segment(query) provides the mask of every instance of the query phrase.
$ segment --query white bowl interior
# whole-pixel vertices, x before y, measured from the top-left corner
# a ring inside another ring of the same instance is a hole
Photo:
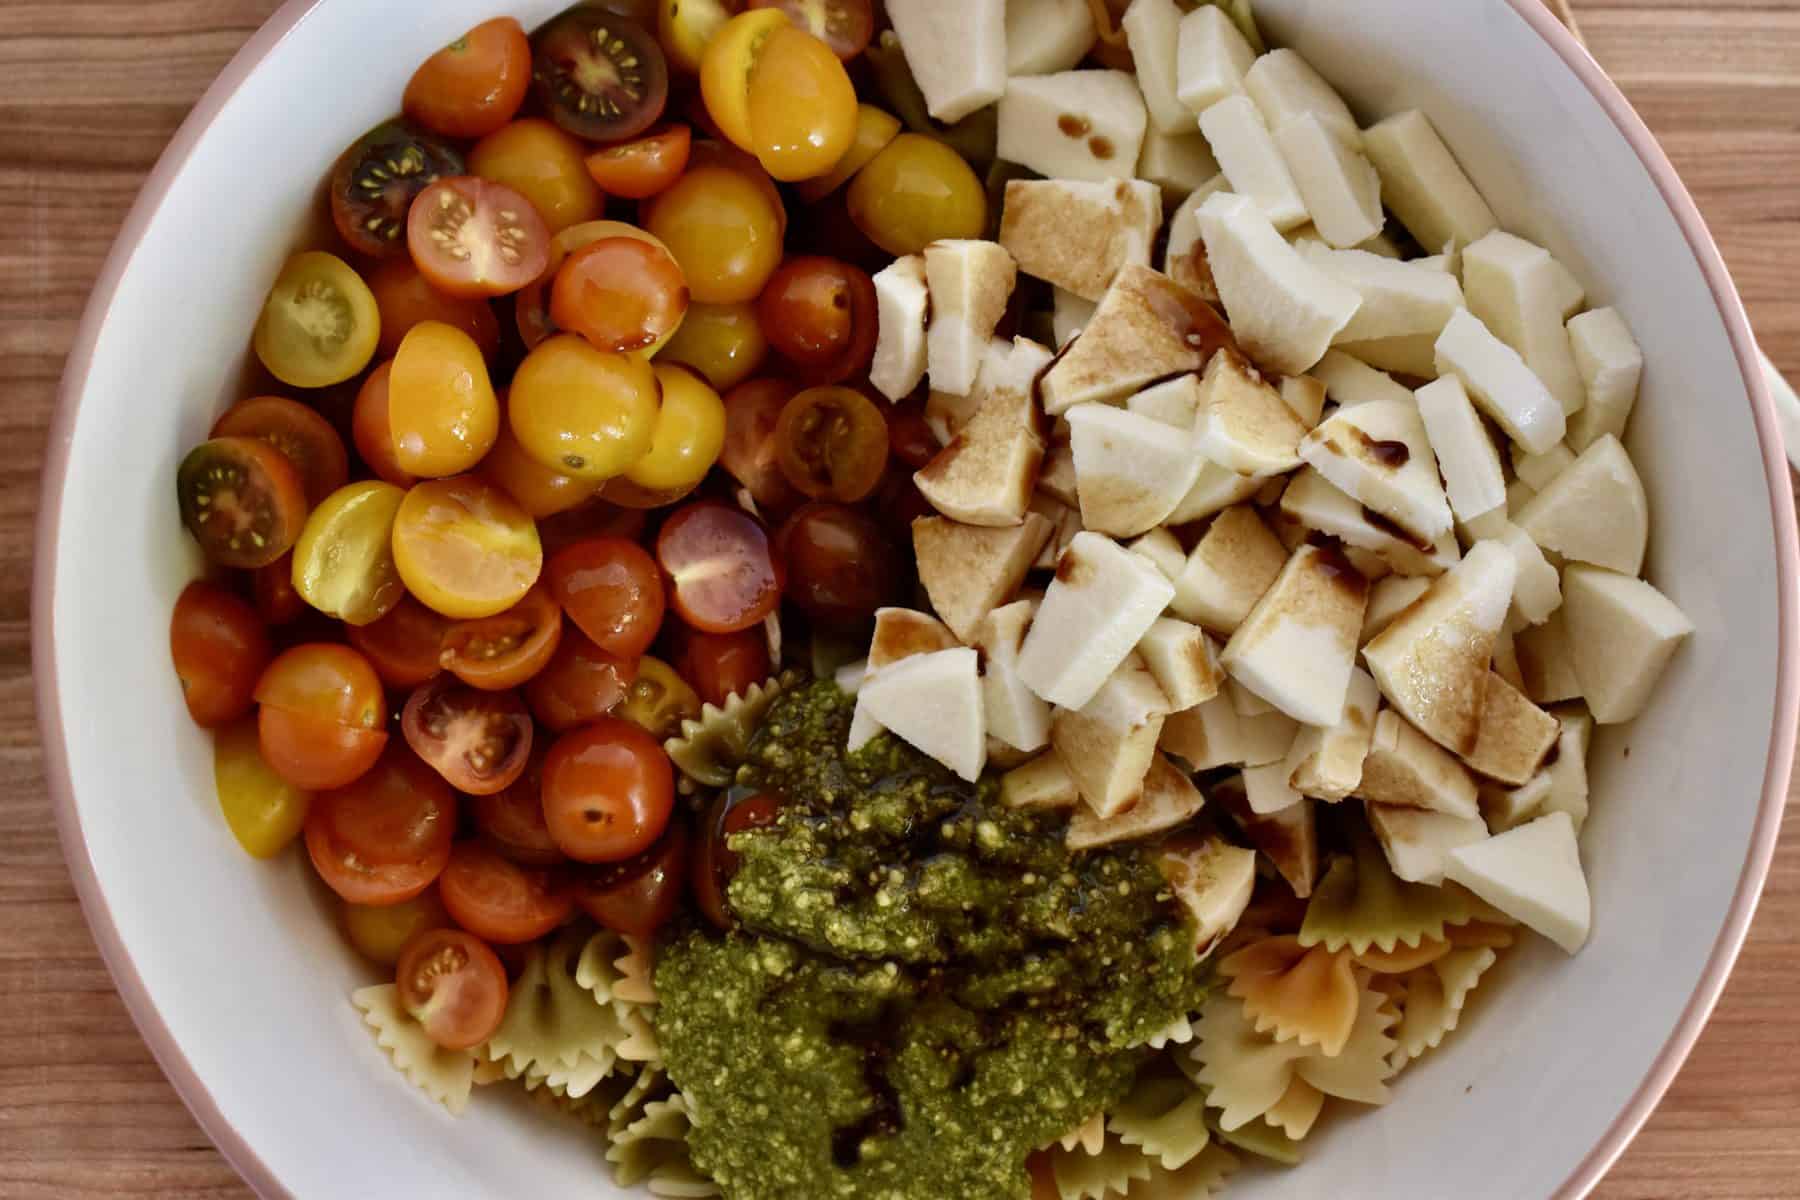
[[[494,0],[439,0],[423,7],[323,0],[228,101],[171,186],[123,275],[80,400],[57,539],[53,642],[76,808],[105,905],[160,1016],[225,1119],[283,1185],[300,1195],[614,1194],[593,1139],[529,1108],[484,1097],[454,1120],[393,1073],[346,998],[373,974],[347,950],[296,854],[269,865],[244,857],[217,814],[207,739],[188,723],[167,656],[167,613],[197,558],[176,517],[172,483],[177,462],[231,399],[263,292],[314,213],[320,178],[344,144],[395,109],[408,66],[495,10]],[[1777,675],[1774,534],[1764,469],[1739,368],[1694,256],[1642,164],[1585,87],[1504,0],[1424,5],[1412,0],[1259,0],[1267,27],[1339,84],[1366,119],[1413,105],[1427,110],[1510,229],[1549,245],[1588,286],[1593,302],[1619,306],[1646,350],[1645,386],[1629,439],[1655,514],[1650,573],[1699,626],[1642,720],[1598,738],[1586,856],[1597,911],[1592,942],[1575,960],[1534,941],[1479,990],[1462,1030],[1399,1081],[1390,1106],[1328,1120],[1301,1171],[1233,1184],[1243,1196],[1547,1196],[1591,1149],[1647,1072],[1701,976],[1741,872],[1763,783]],[[559,0],[510,5],[529,26],[561,8]]]

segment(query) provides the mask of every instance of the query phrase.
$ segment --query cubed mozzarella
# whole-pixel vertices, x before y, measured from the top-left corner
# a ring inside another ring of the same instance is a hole
[[[1556,568],[1548,562],[1540,548],[1525,531],[1508,521],[1503,521],[1492,539],[1505,546],[1515,559],[1516,573],[1513,604],[1522,625],[1536,625],[1548,619],[1562,604],[1560,584]]]
[[[1014,180],[1007,183],[998,241],[1013,256],[1019,270],[1090,301],[1099,302],[1121,267],[1129,263],[1149,267],[1152,244],[1162,223],[1162,193],[1156,185],[1139,180],[1090,181],[1054,180]]]
[[[1342,719],[1367,599],[1368,582],[1334,549],[1304,543],[1292,555],[1277,578],[1234,633],[1219,659],[1230,676],[1297,721],[1312,725],[1337,725]]]
[[[1155,755],[1142,782],[1142,794],[1136,805],[1109,818],[1099,818],[1088,805],[1078,810],[1070,819],[1064,844],[1071,850],[1084,850],[1128,840],[1147,838],[1170,830],[1194,817],[1205,806],[1205,798],[1190,778],[1160,755]]]
[[[1289,554],[1251,506],[1239,505],[1221,511],[1189,554],[1185,568],[1175,583],[1172,609],[1175,614],[1228,638],[1235,631],[1283,569]]]
[[[888,12],[910,71],[925,99],[931,117],[950,124],[1000,98],[1007,87],[1006,0],[906,0]]]
[[[1540,453],[1564,439],[1567,418],[1564,409],[1515,350],[1499,339],[1468,309],[1458,309],[1434,344],[1439,373],[1455,373],[1477,404],[1513,439],[1533,453]]]
[[[1126,406],[1131,412],[1152,418],[1169,426],[1185,431],[1193,430],[1202,400],[1201,378],[1193,374],[1185,374],[1138,391],[1128,399]]]
[[[1219,7],[1203,4],[1182,18],[1177,36],[1177,97],[1190,112],[1197,115],[1219,100],[1243,91],[1245,76],[1255,61],[1255,52],[1241,32]]]
[[[1053,529],[1048,519],[1029,511],[1018,526],[990,528],[965,525],[936,516],[914,520],[912,534],[919,578],[938,615],[964,643],[972,640],[983,617],[1012,598]]]
[[[1198,187],[1181,202],[1170,221],[1163,263],[1163,272],[1177,283],[1209,302],[1217,302],[1218,295],[1200,231],[1198,216],[1200,208],[1212,194],[1229,190],[1229,183],[1220,172]]]
[[[1341,720],[1332,726],[1302,725],[1282,763],[1289,785],[1303,795],[1335,803],[1356,792],[1361,783],[1364,763],[1369,752],[1379,705],[1379,692],[1371,676],[1360,669],[1353,669]]]
[[[1577,368],[1586,392],[1587,404],[1569,420],[1569,443],[1579,452],[1607,433],[1622,438],[1636,399],[1643,366],[1642,352],[1621,315],[1611,307],[1584,312],[1570,319],[1566,326]]]
[[[882,727],[861,698],[861,687],[887,667],[906,658],[956,647],[959,642],[948,627],[929,614],[903,608],[886,607],[877,610],[869,652],[857,681],[857,702],[854,708],[847,746],[849,752],[858,750],[881,731]]]
[[[1558,713],[1559,731],[1555,753],[1543,772],[1549,779],[1548,793],[1543,802],[1543,811],[1563,811],[1569,814],[1579,835],[1589,812],[1589,788],[1586,763],[1594,722],[1588,712],[1576,710],[1563,710]]]
[[[1355,146],[1360,140],[1356,121],[1349,108],[1331,85],[1296,52],[1287,48],[1279,48],[1260,56],[1245,74],[1244,85],[1270,128],[1277,129],[1302,116],[1315,117],[1321,126],[1346,145]]]
[[[1554,445],[1542,453],[1532,454],[1525,452],[1523,448],[1515,445],[1512,450],[1511,457],[1515,475],[1532,489],[1534,493],[1547,488],[1551,482],[1575,461],[1575,453],[1566,442]]]
[[[1179,28],[1183,13],[1173,0],[1133,0],[1119,22],[1131,54],[1139,88],[1142,92],[1151,126],[1168,133],[1191,130],[1194,116],[1177,97],[1178,83],[1177,71]]]
[[[973,644],[982,652],[982,689],[988,734],[1016,749],[1028,752],[1044,748],[1048,743],[1051,718],[1050,707],[1024,684],[1017,672],[1019,652],[1037,606],[1029,600],[1019,600],[996,609],[982,621]]]
[[[1075,711],[1058,710],[1052,721],[1051,744],[1056,754],[1075,781],[1076,787],[1092,813],[1106,819],[1137,804],[1143,795],[1144,780],[1153,761],[1164,718],[1158,715],[1137,726],[1119,727]]]
[[[1021,652],[1019,668],[1022,679],[1045,699],[1068,709],[1078,709],[1090,701],[1173,599],[1175,588],[1153,565],[1101,535],[1086,530],[1076,536],[1061,559]]]
[[[1000,795],[1002,804],[1009,808],[1069,809],[1079,803],[1081,797],[1073,778],[1058,756],[1051,751],[1005,773],[1000,780]]]
[[[1451,854],[1457,849],[1483,841],[1489,836],[1487,826],[1480,817],[1467,817],[1369,802],[1365,807],[1367,818],[1395,876],[1407,882],[1437,886],[1443,884]]]
[[[1497,229],[1467,247],[1462,254],[1462,278],[1468,307],[1495,335],[1515,349],[1569,415],[1585,406],[1586,397],[1559,302],[1562,281],[1568,275],[1544,248]]]
[[[1568,814],[1560,811],[1547,814],[1497,836],[1452,850],[1445,877],[1467,888],[1494,907],[1554,941],[1572,955],[1586,942],[1591,921],[1591,899],[1580,861],[1574,826]]]
[[[1189,115],[1179,132],[1166,132],[1152,127],[1147,129],[1136,172],[1139,178],[1154,184],[1161,189],[1165,204],[1175,204],[1220,175],[1221,171],[1204,136],[1200,134]]]
[[[1380,713],[1375,722],[1370,749],[1364,761],[1359,794],[1378,804],[1439,812],[1460,817],[1478,816],[1478,793],[1475,781],[1461,763],[1390,709]]]
[[[1309,373],[1325,384],[1328,399],[1344,409],[1379,400],[1411,403],[1413,393],[1384,372],[1372,367],[1341,350],[1334,349],[1326,352]]]
[[[927,364],[926,321],[929,300],[923,255],[904,255],[873,276],[877,305],[877,342],[869,369],[870,383],[891,401],[897,402],[909,396],[923,379]]]
[[[1071,70],[1044,75],[1016,76],[1008,80],[997,107],[997,156],[1051,178],[1102,180],[1132,177],[1148,121],[1143,99],[1132,74],[1108,70]],[[949,17],[947,28],[957,29],[961,21]]]
[[[1581,687],[1574,670],[1572,654],[1569,645],[1564,609],[1558,606],[1541,624],[1517,631],[1515,635],[1515,652],[1520,671],[1523,691],[1538,704],[1551,704],[1581,698]]]
[[[1432,382],[1414,393],[1419,412],[1445,481],[1447,498],[1457,519],[1466,522],[1496,510],[1503,511],[1506,500],[1504,475],[1495,447],[1459,380],[1450,376]]]
[[[996,339],[987,349],[979,376],[980,407],[946,446],[913,476],[920,493],[939,513],[968,525],[1015,526],[1022,520],[1035,487],[1045,448],[1037,427],[1037,411],[1032,395],[1032,381],[1052,357],[1048,350],[1022,337],[1010,344]]]
[[[1490,207],[1467,177],[1428,119],[1418,110],[1408,110],[1385,119],[1363,133],[1363,148],[1382,178],[1384,201],[1421,245],[1435,251],[1449,245],[1458,251],[1496,228],[1497,221]]]
[[[1327,395],[1326,384],[1310,375],[1290,376],[1282,377],[1279,390],[1283,400],[1306,428],[1314,427],[1321,418]]]
[[[1077,65],[1092,47],[1098,36],[1091,5],[1085,0],[1005,0],[1005,32],[1006,72],[1007,76],[1038,75],[1069,70]]]
[[[1044,374],[1039,389],[1045,412],[1058,417],[1077,404],[1092,401],[1108,402],[1124,398],[1150,382],[1198,369],[1204,360],[1204,346],[1230,336],[1221,318],[1200,299],[1165,276],[1142,266],[1129,264],[1120,269],[1082,333]]]
[[[1340,409],[1300,441],[1299,456],[1333,484],[1396,525],[1422,547],[1431,546],[1452,528],[1452,514],[1439,478],[1437,461],[1414,399],[1377,401]]]
[[[1255,767],[1246,767],[1243,773],[1243,782],[1248,806],[1252,813],[1260,816],[1278,813],[1303,802],[1304,797],[1290,786],[1285,762],[1278,761]]]
[[[1610,725],[1633,719],[1647,705],[1655,685],[1680,643],[1694,631],[1694,625],[1679,608],[1650,583],[1596,567],[1573,563],[1565,569],[1563,579],[1567,635],[1574,671],[1595,722]]]
[[[1091,319],[1097,304],[1062,288],[1053,288],[1053,303],[1052,328],[1057,350],[1062,349],[1079,334]]]
[[[1308,430],[1277,390],[1240,356],[1227,348],[1214,354],[1202,376],[1193,431],[1193,447],[1206,459],[1244,475],[1267,477],[1287,472],[1299,464],[1298,443]],[[1183,494],[1193,481],[1191,476],[1184,481]]]
[[[1158,618],[1139,642],[1137,651],[1164,694],[1172,712],[1190,709],[1215,697],[1224,679],[1217,647],[1206,633],[1196,625],[1170,617]]]
[[[1429,334],[1409,334],[1342,342],[1339,348],[1350,356],[1380,370],[1427,380],[1439,377],[1436,353],[1436,336]]]
[[[1329,275],[1358,292],[1363,302],[1353,319],[1335,336],[1338,343],[1427,333],[1435,338],[1464,301],[1462,289],[1455,276],[1423,264],[1423,260],[1404,262],[1359,249],[1335,250],[1320,246],[1302,248],[1302,256]]]
[[[930,299],[930,317],[927,333],[928,371],[932,390],[967,396],[973,388],[984,352],[1005,309],[1018,271],[1011,255],[998,243],[978,240],[954,239],[934,242],[923,251]]]
[[[1275,139],[1313,223],[1323,241],[1336,248],[1349,249],[1379,234],[1385,220],[1381,204],[1379,175],[1362,153],[1344,140],[1315,113],[1305,111],[1275,126]]]
[[[1166,718],[1158,740],[1160,748],[1183,759],[1194,771],[1207,770],[1229,765],[1243,765],[1245,758],[1241,720],[1225,695],[1219,694],[1195,707],[1175,712]]]
[[[1475,746],[1465,757],[1466,764],[1485,777],[1515,786],[1524,784],[1537,772],[1551,746],[1555,744],[1560,728],[1557,719],[1533,703],[1497,673],[1489,672],[1480,726]]]
[[[1162,523],[1187,493],[1198,474],[1201,460],[1185,441],[1169,436],[1168,426],[1151,417],[1107,404],[1087,403],[1067,410],[1083,527],[1117,537],[1133,537]]]
[[[969,781],[978,779],[986,760],[986,726],[975,649],[962,647],[912,656],[889,666],[864,683],[858,699],[884,728]]]
[[[1431,578],[1423,576],[1405,576],[1395,575],[1376,581],[1372,585],[1360,642],[1365,645],[1386,628],[1393,618],[1421,597],[1430,588]]]
[[[1405,576],[1436,576],[1450,568],[1459,557],[1455,539],[1447,533],[1431,546],[1422,548],[1420,543],[1331,483],[1310,465],[1290,477],[1280,499],[1280,512],[1305,527],[1340,539],[1348,549],[1367,551],[1388,568]]]
[[[1310,218],[1295,181],[1272,134],[1249,96],[1237,93],[1219,101],[1200,115],[1199,125],[1234,193],[1253,201],[1277,230],[1289,230],[1306,223]]]
[[[1186,553],[1182,548],[1179,541],[1169,529],[1160,527],[1151,530],[1132,541],[1128,546],[1132,551],[1151,562],[1172,582],[1179,577],[1186,564]]]
[[[1641,572],[1647,544],[1649,518],[1645,491],[1630,458],[1616,437],[1608,434],[1593,442],[1574,462],[1534,496],[1518,513],[1514,522],[1542,548],[1571,559],[1631,575]]]
[[[1194,484],[1166,521],[1171,525],[1181,525],[1204,519],[1254,496],[1265,481],[1241,475],[1215,463],[1207,462],[1202,465]]]

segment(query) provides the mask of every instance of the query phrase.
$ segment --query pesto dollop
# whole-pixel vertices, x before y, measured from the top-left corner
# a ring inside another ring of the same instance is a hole
[[[657,1027],[671,1074],[695,1106],[692,1153],[732,1200],[797,1197],[878,1197],[890,1200],[1027,1196],[1026,1155],[1122,1096],[1145,1057],[1143,1042],[1198,1006],[1203,992],[1192,927],[1148,854],[1132,844],[1074,855],[1064,848],[1065,816],[1004,808],[992,777],[972,785],[885,733],[854,755],[844,755],[853,704],[827,680],[782,697],[753,741],[738,784],[780,794],[785,802],[774,825],[735,835],[730,844],[742,860],[727,895],[742,928],[728,937],[693,929],[671,937],[659,953]]]

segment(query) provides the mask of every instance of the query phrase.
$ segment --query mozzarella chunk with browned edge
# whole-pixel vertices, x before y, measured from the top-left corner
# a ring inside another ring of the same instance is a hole
[[[1466,754],[1475,746],[1494,643],[1510,607],[1516,574],[1514,558],[1504,547],[1492,542],[1477,542],[1456,567],[1437,579],[1420,599],[1398,615],[1362,651],[1366,663],[1389,703],[1414,725],[1453,753]]]
[[[1309,375],[1289,376],[1282,377],[1279,392],[1283,400],[1307,429],[1315,426],[1321,418],[1327,395],[1327,389],[1323,382]]]
[[[1331,726],[1302,725],[1281,765],[1290,786],[1303,795],[1336,803],[1358,790],[1371,743],[1379,705],[1379,693],[1372,677],[1358,667],[1352,670],[1341,720]]]
[[[1381,175],[1384,201],[1421,246],[1436,252],[1449,245],[1458,251],[1493,230],[1498,223],[1490,207],[1465,174],[1428,119],[1416,109],[1389,116],[1362,133],[1363,148]]]
[[[1479,407],[1515,440],[1532,453],[1541,453],[1564,439],[1567,417],[1561,405],[1515,351],[1498,338],[1466,308],[1456,311],[1434,345],[1440,373],[1455,373]]]
[[[1068,809],[1079,803],[1081,798],[1073,778],[1055,752],[1041,755],[1005,773],[1000,780],[1000,796],[1002,804],[1010,808],[1039,808]]]
[[[998,240],[1014,258],[1020,271],[1092,301],[1099,301],[1121,267],[1129,263],[1148,267],[1152,244],[1162,223],[1162,194],[1158,186],[1139,180],[1090,181],[1070,180],[1014,180],[1007,183]]]
[[[1301,247],[1302,256],[1330,276],[1357,291],[1363,301],[1355,316],[1335,337],[1337,343],[1419,334],[1438,335],[1465,299],[1456,276],[1430,266],[1423,260],[1405,262],[1360,249],[1333,250],[1316,244]]]
[[[1171,712],[1187,710],[1212,699],[1218,693],[1224,678],[1217,647],[1206,633],[1196,625],[1170,617],[1158,618],[1140,641],[1137,650],[1165,697]]]
[[[982,405],[941,451],[913,476],[920,493],[941,514],[969,525],[1014,526],[1022,520],[1036,484],[1045,446],[1037,428],[1037,410],[1032,397],[1032,381],[1051,358],[1050,351],[1023,337],[1010,344],[997,340],[989,345],[978,379]]]
[[[1239,505],[1227,508],[1216,517],[1190,553],[1182,573],[1175,581],[1172,608],[1175,614],[1227,638],[1235,631],[1286,565],[1288,552],[1251,506]]]
[[[1203,4],[1182,18],[1177,36],[1177,97],[1190,112],[1197,115],[1228,95],[1243,91],[1245,76],[1255,62],[1255,52],[1236,25],[1217,7]]]
[[[1134,650],[1114,670],[1091,699],[1079,710],[1082,715],[1114,728],[1131,729],[1167,715],[1171,710],[1171,704],[1140,654]]]
[[[1286,374],[1302,374],[1319,361],[1340,329],[1352,318],[1362,302],[1357,293],[1309,264],[1282,238],[1258,206],[1244,196],[1220,193],[1210,196],[1198,213],[1202,236],[1213,277],[1239,343],[1263,367]]]
[[[1643,366],[1643,355],[1622,316],[1611,307],[1584,312],[1568,320],[1566,327],[1575,361],[1586,392],[1587,404],[1569,420],[1568,441],[1579,452],[1606,434],[1622,438],[1636,399]]]
[[[1051,744],[1057,756],[1073,778],[1084,801],[1097,817],[1108,818],[1137,804],[1142,797],[1144,781],[1154,757],[1164,717],[1157,715],[1136,726],[1119,727],[1077,711],[1057,710],[1052,721]]]
[[[1347,408],[1379,400],[1410,402],[1413,394],[1389,375],[1353,357],[1341,350],[1334,349],[1326,352],[1309,374],[1325,383],[1328,399],[1342,407]]]
[[[1482,422],[1460,381],[1454,377],[1441,378],[1416,391],[1415,399],[1429,439],[1445,481],[1447,498],[1457,519],[1467,522],[1505,506],[1505,481],[1499,456]]]
[[[1206,459],[1244,475],[1267,477],[1281,474],[1299,465],[1298,444],[1308,430],[1277,390],[1239,355],[1227,348],[1214,354],[1202,375],[1193,432],[1193,447]],[[1192,482],[1191,476],[1184,485],[1183,495]]]
[[[1589,812],[1589,788],[1586,764],[1589,746],[1594,724],[1593,718],[1585,711],[1564,709],[1558,711],[1559,727],[1556,755],[1543,772],[1549,779],[1548,794],[1543,802],[1543,811],[1563,811],[1569,814],[1579,835]]]
[[[858,680],[857,702],[854,708],[847,747],[848,752],[855,752],[881,731],[882,725],[872,714],[861,696],[861,687],[893,663],[920,654],[954,648],[959,641],[947,626],[928,614],[897,607],[877,609],[869,652]]]
[[[1296,52],[1286,48],[1279,48],[1260,56],[1245,74],[1245,90],[1255,103],[1270,128],[1277,129],[1302,116],[1312,116],[1336,138],[1353,147],[1360,139],[1356,122],[1348,107],[1333,87]]]
[[[1549,770],[1540,770],[1523,784],[1511,788],[1497,784],[1483,784],[1480,789],[1480,805],[1482,818],[1491,834],[1506,832],[1542,814],[1551,789]]]
[[[1062,349],[1079,334],[1092,317],[1097,304],[1064,289],[1053,288],[1053,303],[1052,328],[1057,349]]]
[[[1159,853],[1158,866],[1171,890],[1194,920],[1198,954],[1203,959],[1240,920],[1250,901],[1256,878],[1256,854],[1250,849],[1234,846],[1217,837],[1171,842]]]
[[[1591,899],[1580,861],[1574,825],[1566,811],[1547,814],[1509,831],[1452,851],[1445,877],[1469,889],[1486,902],[1553,941],[1572,955],[1586,942],[1591,922]]]
[[[1095,532],[1078,533],[1061,559],[1021,652],[1019,670],[1026,683],[1044,699],[1068,709],[1079,709],[1090,701],[1173,599],[1175,587],[1150,563]]]
[[[1006,308],[1016,277],[1016,267],[1010,254],[996,242],[963,239],[937,241],[925,247],[924,256],[930,299],[930,318],[927,330],[928,372],[932,389],[965,396],[972,390],[985,348]]]
[[[1610,434],[1600,437],[1521,509],[1514,520],[1540,547],[1571,559],[1631,575],[1641,572],[1647,544],[1649,519],[1646,494],[1632,462],[1617,438]]]
[[[1292,555],[1280,574],[1232,636],[1219,660],[1230,676],[1297,721],[1312,725],[1337,725],[1342,719],[1367,599],[1368,581],[1335,549],[1303,543]]]
[[[892,7],[889,14],[909,69],[924,98],[932,118],[950,124],[1000,98],[1007,86],[1006,0],[907,0]]]
[[[1359,794],[1376,803],[1440,812],[1468,818],[1478,814],[1478,789],[1472,776],[1461,763],[1391,709],[1383,710],[1376,719],[1369,752],[1364,761]]]
[[[1035,611],[1035,603],[1022,599],[995,609],[982,621],[973,644],[983,653],[982,689],[988,734],[1018,750],[1035,751],[1048,745],[1051,716],[1050,707],[1024,684],[1017,672],[1019,652]]]
[[[1224,807],[1249,842],[1269,860],[1300,900],[1310,897],[1319,874],[1320,848],[1315,803],[1308,798],[1267,815],[1252,812],[1241,777],[1225,780],[1214,789],[1211,799]]]
[[[1422,596],[1430,588],[1431,578],[1422,576],[1405,576],[1395,575],[1373,582],[1360,641],[1365,645],[1384,629],[1394,617]]]
[[[1405,401],[1376,401],[1337,411],[1300,441],[1299,456],[1336,486],[1395,525],[1422,545],[1430,545],[1452,528],[1452,513],[1439,478],[1437,462],[1417,405],[1411,398]]]
[[[1241,682],[1228,676],[1225,681],[1224,686],[1229,699],[1235,711],[1242,717],[1254,717],[1278,711],[1273,705],[1252,691]]]
[[[1365,807],[1368,822],[1395,876],[1403,881],[1438,886],[1444,881],[1450,856],[1457,849],[1483,841],[1489,836],[1486,824],[1480,817],[1466,817],[1368,802]]]
[[[1682,611],[1650,583],[1596,567],[1572,563],[1563,574],[1567,634],[1574,670],[1593,718],[1598,724],[1615,724],[1633,719],[1647,704],[1655,685],[1681,641],[1694,632],[1694,626]]]
[[[1192,129],[1193,115],[1177,97],[1178,84],[1177,71],[1179,28],[1183,13],[1173,0],[1132,0],[1119,22],[1130,51],[1138,84],[1143,95],[1150,125],[1165,132]]]
[[[1445,533],[1437,543],[1422,549],[1420,543],[1325,479],[1315,468],[1307,467],[1290,477],[1279,503],[1281,513],[1299,522],[1302,526],[1340,539],[1349,550],[1363,551],[1375,556],[1383,566],[1404,576],[1439,576],[1460,558],[1455,538]]]
[[[1271,815],[1302,803],[1304,797],[1288,785],[1286,764],[1280,761],[1245,769],[1242,776],[1248,805],[1252,813],[1259,815]]]
[[[1112,402],[1151,382],[1200,368],[1210,347],[1228,341],[1231,332],[1217,313],[1196,296],[1163,275],[1137,264],[1128,264],[1120,269],[1084,330],[1044,374],[1039,390],[1045,411],[1052,416],[1061,415],[1076,404],[1091,401]]]
[[[1200,208],[1211,195],[1229,190],[1228,182],[1221,172],[1199,186],[1182,201],[1170,221],[1163,263],[1163,271],[1177,283],[1209,302],[1217,302],[1218,296],[1201,236],[1198,215]]]
[[[1072,850],[1085,850],[1126,840],[1145,838],[1170,830],[1194,817],[1205,806],[1205,797],[1188,777],[1160,755],[1155,755],[1143,780],[1141,798],[1129,809],[1107,818],[1097,817],[1089,805],[1077,810],[1070,820],[1064,843]]]
[[[1024,166],[1047,178],[1097,180],[1130,178],[1140,153],[1148,118],[1143,99],[1132,74],[1109,70],[1071,70],[1044,75],[1016,76],[1008,80],[997,107],[997,157]],[[1075,137],[1064,131],[1070,127],[1082,131]]]
[[[1190,116],[1180,132],[1167,132],[1151,127],[1146,132],[1136,171],[1137,177],[1160,187],[1166,204],[1175,204],[1221,175],[1220,167],[1203,135],[1199,133]]]
[[[1248,95],[1237,94],[1218,101],[1199,116],[1199,126],[1230,185],[1232,192],[1253,202],[1277,230],[1291,230],[1308,222],[1309,216],[1297,186],[1273,135]]]
[[[973,648],[962,647],[913,656],[884,669],[865,682],[858,699],[884,728],[968,781],[977,780],[986,761],[986,727],[978,671],[978,654]]]
[[[1155,384],[1132,395],[1125,404],[1128,410],[1183,431],[1192,431],[1202,400],[1201,380],[1199,376],[1189,373]]]
[[[1159,748],[1183,758],[1194,771],[1207,770],[1228,765],[1242,765],[1245,758],[1241,721],[1225,695],[1220,694],[1190,709],[1176,711],[1166,718],[1159,737]]]
[[[1185,496],[1198,474],[1200,460],[1183,439],[1171,437],[1167,426],[1153,418],[1110,405],[1089,403],[1076,406],[1068,411],[1083,527],[1118,537],[1133,537],[1162,523]]]
[[[1525,783],[1537,772],[1547,752],[1556,742],[1560,727],[1555,717],[1539,708],[1497,673],[1489,672],[1477,743],[1465,758],[1466,764],[1483,776],[1516,786]]]
[[[1380,199],[1380,180],[1374,168],[1358,150],[1334,133],[1316,113],[1300,113],[1275,127],[1275,140],[1320,238],[1333,247],[1347,250],[1379,234],[1385,220]]]
[[[1096,41],[1098,34],[1091,7],[1086,0],[1005,0],[1005,30],[1006,72],[1008,76],[1037,75],[1067,70],[1077,65]]]
[[[1008,527],[982,527],[966,525],[939,517],[918,518],[911,524],[918,577],[938,615],[964,643],[971,641],[982,618],[1013,597],[1052,531],[1051,523],[1039,514],[1029,511],[1019,525]]]
[[[875,351],[869,369],[870,383],[891,401],[897,402],[912,394],[924,376],[927,364],[926,327],[928,296],[923,255],[904,255],[873,276],[877,303],[878,331]]]
[[[1513,347],[1561,404],[1566,415],[1577,412],[1586,404],[1586,396],[1559,304],[1560,282],[1568,275],[1544,248],[1497,229],[1467,247],[1462,254],[1462,278],[1468,307],[1502,341]]]

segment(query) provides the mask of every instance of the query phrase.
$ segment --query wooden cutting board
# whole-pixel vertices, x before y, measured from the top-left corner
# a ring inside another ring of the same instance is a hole
[[[0,754],[0,926],[0,1197],[243,1197],[245,1189],[195,1125],[145,1050],[96,955],[64,868],[44,790],[33,708],[28,631],[28,590],[40,463],[57,379],[89,287],[142,178],[193,101],[279,0],[3,0],[0,12],[0,286]],[[1677,163],[1732,265],[1764,347],[1791,376],[1800,375],[1800,306],[1793,280],[1800,267],[1800,0],[1577,0],[1582,27],[1598,60],[1613,72]],[[1712,1024],[1661,1108],[1598,1194],[1607,1198],[1734,1199],[1800,1196],[1800,834],[1786,836],[1751,939]],[[246,168],[244,203],[255,203],[254,169]]]

